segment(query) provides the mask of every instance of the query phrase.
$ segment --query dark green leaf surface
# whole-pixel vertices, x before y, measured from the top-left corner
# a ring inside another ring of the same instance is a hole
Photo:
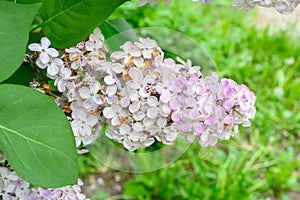
[[[0,47],[0,58],[1,62],[0,67],[0,82],[6,79],[14,73],[22,63],[28,39],[29,28],[38,9],[40,8],[41,4],[24,5],[16,4],[12,2],[4,1],[0,0]]]
[[[40,3],[44,1],[42,0],[16,0],[17,3],[20,4],[18,3],[23,4],[29,4]]]
[[[94,28],[102,24],[109,15],[119,6],[127,0],[59,0],[44,0],[43,5],[40,10],[40,14],[43,19],[44,23],[43,23],[45,34],[51,41],[54,47],[59,48],[64,48],[69,47],[83,40],[92,32]]]
[[[74,137],[69,123],[62,111],[57,106],[52,99],[45,95],[30,88],[22,86],[5,84],[0,86],[0,146],[9,162],[14,169],[22,178],[31,183],[38,186],[50,188],[77,183],[77,156]]]
[[[33,80],[34,74],[33,70],[29,63],[23,63],[17,70],[14,74],[9,77],[9,78],[2,82],[0,83],[2,84],[6,83],[7,84],[16,84],[21,85],[28,86],[31,81]]]

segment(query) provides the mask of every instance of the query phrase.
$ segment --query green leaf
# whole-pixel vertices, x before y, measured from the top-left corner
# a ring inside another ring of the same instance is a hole
[[[35,185],[48,188],[59,187],[77,183],[77,156],[75,142],[72,130],[68,121],[63,113],[51,98],[39,92],[27,87],[15,85],[4,84],[0,86],[0,146],[5,156],[15,171],[25,180]]]
[[[34,76],[34,72],[30,64],[28,63],[23,63],[17,70],[14,74],[9,77],[9,78],[2,82],[0,83],[2,84],[6,83],[7,84],[15,84],[28,86],[31,81],[33,80]]]
[[[64,48],[69,47],[83,40],[92,32],[94,28],[102,24],[113,11],[119,6],[127,0],[76,0],[72,1],[66,0],[44,0],[43,6],[41,8],[39,12],[43,20],[43,25],[45,34],[51,41],[53,46],[57,48]]]
[[[19,4],[30,4],[39,3],[43,2],[43,0],[17,0],[15,1]]]
[[[29,28],[38,9],[40,8],[41,4],[35,4],[27,5],[15,4],[12,2],[2,1],[0,0],[0,47],[0,58],[1,62],[0,67],[0,82],[6,79],[14,73],[18,68],[21,64],[23,60],[28,39]]]
[[[106,44],[108,47],[110,51],[118,51],[120,50],[120,46],[124,44],[127,41],[138,41],[138,37],[137,36],[131,27],[126,20],[120,18],[116,18],[118,19],[109,20],[103,23],[100,27],[101,30],[106,39]]]

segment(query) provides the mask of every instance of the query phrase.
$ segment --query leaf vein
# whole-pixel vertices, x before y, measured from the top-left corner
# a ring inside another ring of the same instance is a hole
[[[1,128],[5,130],[13,133],[20,137],[25,139],[26,140],[30,141],[46,148],[56,152],[62,155],[68,159],[68,160],[72,161],[72,163],[74,162],[73,159],[68,156],[62,152],[50,146],[44,144],[40,142],[34,140],[25,136],[20,133],[18,133],[18,132],[8,128],[4,126],[0,125],[0,130]]]
[[[54,19],[55,18],[65,13],[78,5],[79,5],[85,1],[80,1],[82,2],[79,2],[75,4],[64,10],[63,10],[60,12],[54,15],[47,20],[42,24],[43,26]],[[54,10],[55,9],[51,10],[54,11]]]

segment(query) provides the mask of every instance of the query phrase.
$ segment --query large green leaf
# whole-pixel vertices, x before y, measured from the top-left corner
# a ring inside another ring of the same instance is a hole
[[[40,8],[41,4],[35,4],[27,5],[15,4],[12,2],[4,1],[0,0],[0,55],[1,64],[0,65],[0,82],[6,79],[16,71],[21,64],[23,60],[26,47],[28,39],[29,28],[38,9]]]
[[[0,146],[9,162],[16,172],[25,180],[35,185],[43,187],[59,187],[64,185],[75,184],[77,181],[77,155],[74,137],[69,123],[62,111],[58,107],[51,98],[39,92],[27,87],[16,85],[4,84],[0,86]]]
[[[54,47],[59,48],[65,48],[74,45],[78,42],[83,40],[92,32],[94,28],[102,24],[109,15],[119,6],[127,0],[44,0],[43,5],[40,10],[40,14],[43,19],[43,25],[45,34],[51,41]]]

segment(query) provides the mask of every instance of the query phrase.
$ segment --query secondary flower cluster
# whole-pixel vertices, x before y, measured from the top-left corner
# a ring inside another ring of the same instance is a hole
[[[240,85],[229,79],[219,79],[216,73],[211,76],[203,77],[199,66],[193,66],[190,60],[186,62],[178,58],[179,64],[170,58],[164,58],[164,53],[154,40],[147,38],[140,38],[138,42],[128,41],[121,47],[122,51],[112,52],[110,62],[106,60],[107,49],[104,44],[104,38],[100,31],[97,27],[86,41],[80,43],[76,46],[63,50],[60,57],[50,46],[49,39],[41,38],[41,44],[30,44],[28,49],[39,52],[36,64],[39,68],[47,69],[47,76],[55,81],[54,83],[62,94],[56,101],[59,106],[64,109],[70,119],[76,141],[77,147],[89,145],[97,138],[101,126],[106,123],[111,125],[110,130],[105,132],[108,137],[122,144],[127,150],[135,150],[139,148],[148,147],[156,141],[171,145],[177,137],[186,137],[189,142],[196,141],[202,146],[213,146],[220,140],[228,139],[238,131],[238,125],[246,126],[250,125],[249,119],[255,118],[255,95],[244,85]],[[53,64],[52,60],[57,60],[57,64]]]
[[[300,0],[234,0],[233,4],[230,6],[233,8],[241,8],[246,11],[250,11],[251,10],[257,5],[263,7],[272,7],[276,8],[276,10],[282,14],[289,14],[293,12],[296,7],[300,4]],[[152,3],[156,4],[159,2],[156,0],[141,0],[138,2],[138,6],[142,6],[148,3]],[[203,3],[208,3],[212,0],[192,0],[193,2],[197,2],[201,1]],[[172,1],[170,0],[163,0],[163,4],[167,5]]]
[[[124,147],[131,150],[149,146],[156,140],[166,144],[172,144],[177,137],[186,137],[189,142],[197,141],[202,146],[212,146],[216,144],[218,140],[228,139],[236,133],[238,128],[238,124],[245,126],[251,125],[248,119],[254,118],[255,112],[255,95],[244,85],[239,85],[232,80],[228,79],[223,79],[219,81],[217,74],[213,72],[212,76],[203,77],[199,66],[193,66],[190,60],[185,62],[178,58],[178,64],[171,58],[164,58],[164,53],[154,40],[140,38],[139,42],[127,42],[121,47],[123,51],[115,52],[110,55],[112,60],[110,69],[104,79],[105,84],[118,89],[109,95],[112,100],[108,104],[103,111],[104,117],[108,119],[111,126],[110,130],[106,132],[107,136],[112,139],[123,144]]]
[[[67,186],[59,188],[53,189],[46,189],[38,187],[39,188],[30,188],[30,184],[19,177],[14,171],[9,168],[4,167],[0,167],[0,198],[6,200],[15,200],[19,199],[34,200],[54,200],[52,199],[61,200],[75,200],[73,199],[83,200],[87,199],[84,194],[81,193],[81,189],[82,181],[78,179],[78,184],[73,186]]]

